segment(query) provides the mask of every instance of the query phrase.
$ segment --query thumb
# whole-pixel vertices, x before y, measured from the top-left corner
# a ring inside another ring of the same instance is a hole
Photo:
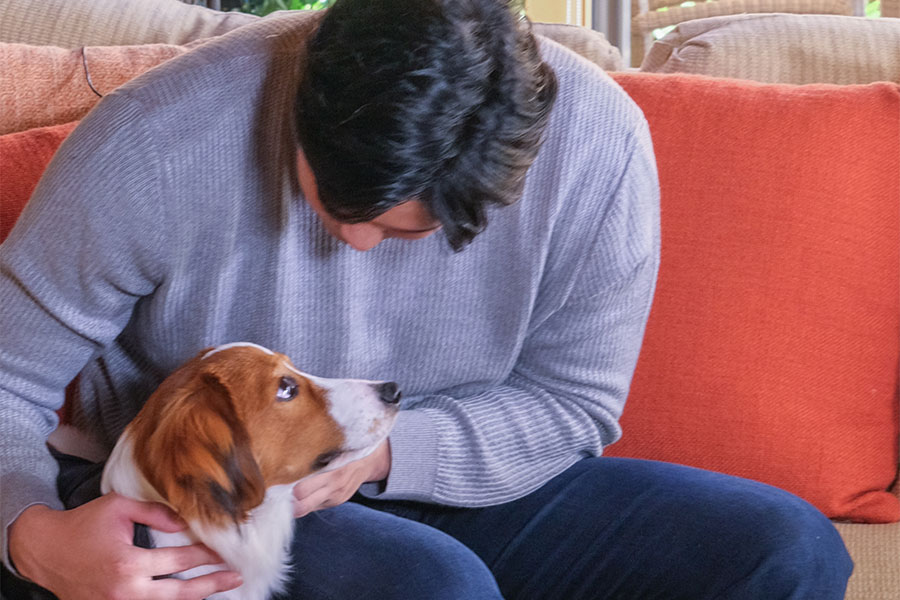
[[[186,529],[186,523],[180,518],[168,507],[160,503],[138,501],[120,495],[119,500],[122,504],[123,514],[133,522],[143,524],[153,529],[169,533],[174,533]]]

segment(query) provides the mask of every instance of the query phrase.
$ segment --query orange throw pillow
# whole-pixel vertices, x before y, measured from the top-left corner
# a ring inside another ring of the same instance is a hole
[[[0,136],[0,243],[6,238],[34,190],[47,165],[64,139],[73,130],[77,123],[73,122]]]
[[[898,366],[900,355],[900,89],[896,84],[789,86],[694,76],[622,73],[613,76],[642,108],[650,124],[660,174],[662,229],[661,269],[645,340],[622,421],[625,437],[606,454],[676,462],[762,481],[798,494],[833,518],[865,522],[900,521],[900,500],[887,491],[898,472]]]

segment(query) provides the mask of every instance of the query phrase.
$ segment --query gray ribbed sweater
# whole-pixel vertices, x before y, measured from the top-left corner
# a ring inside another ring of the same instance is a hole
[[[0,543],[8,566],[6,529],[24,508],[38,502],[61,508],[55,488],[56,465],[44,447],[67,383],[81,371],[82,424],[109,446],[162,378],[205,346],[247,340],[287,353],[300,369],[323,376],[396,380],[405,392],[404,410],[391,437],[393,465],[385,490],[364,486],[364,494],[468,506],[501,503],[528,493],[582,457],[597,455],[620,435],[618,424],[641,342],[658,268],[658,188],[649,134],[641,112],[601,70],[550,41],[541,40],[542,53],[559,77],[559,93],[543,147],[528,175],[524,197],[515,205],[490,212],[488,228],[463,253],[452,253],[440,233],[420,241],[389,240],[362,254],[330,238],[302,197],[295,172],[296,150],[289,116],[310,21],[285,17],[247,26],[165,64],[106,97],[61,147],[8,241],[0,247]]]

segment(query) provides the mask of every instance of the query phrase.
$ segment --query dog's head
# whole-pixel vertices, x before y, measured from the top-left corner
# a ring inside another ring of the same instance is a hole
[[[126,430],[133,447],[133,457],[142,475],[183,518],[218,525],[246,520],[249,511],[263,502],[267,487],[293,483],[315,472],[334,469],[373,451],[388,435],[398,412],[400,395],[396,383],[318,378],[298,371],[286,356],[252,344],[238,343],[205,350],[164,380]]]

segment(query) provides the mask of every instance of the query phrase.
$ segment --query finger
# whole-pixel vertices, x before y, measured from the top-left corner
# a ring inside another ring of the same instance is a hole
[[[304,507],[300,501],[296,498],[292,498],[292,513],[294,518],[300,518],[309,513],[304,512]]]
[[[219,571],[187,580],[171,579],[153,580],[148,587],[150,593],[144,596],[148,600],[166,599],[171,600],[202,600],[218,592],[222,592],[239,587],[243,582],[240,575],[233,571]]]
[[[144,550],[141,557],[143,572],[152,574],[154,576],[167,575],[180,572],[203,565],[217,565],[225,562],[213,551],[201,543],[187,546],[172,547]]]
[[[331,473],[324,473],[311,476],[295,484],[292,491],[295,498],[301,500],[315,493],[323,488],[327,487],[332,475]]]
[[[352,485],[356,478],[356,470],[351,463],[336,470],[317,474],[307,478],[295,484],[293,490],[294,496],[301,500],[305,497],[312,495],[325,488],[332,490],[341,490]],[[360,477],[357,486],[363,482]]]
[[[305,497],[296,499],[295,510],[295,517],[299,518],[317,510],[327,507],[325,505],[329,500],[330,489],[326,488],[322,488]]]
[[[137,501],[120,495],[118,501],[122,503],[126,515],[134,522],[146,525],[154,529],[170,533],[174,533],[185,529],[186,525],[171,509],[164,505],[159,503]]]

